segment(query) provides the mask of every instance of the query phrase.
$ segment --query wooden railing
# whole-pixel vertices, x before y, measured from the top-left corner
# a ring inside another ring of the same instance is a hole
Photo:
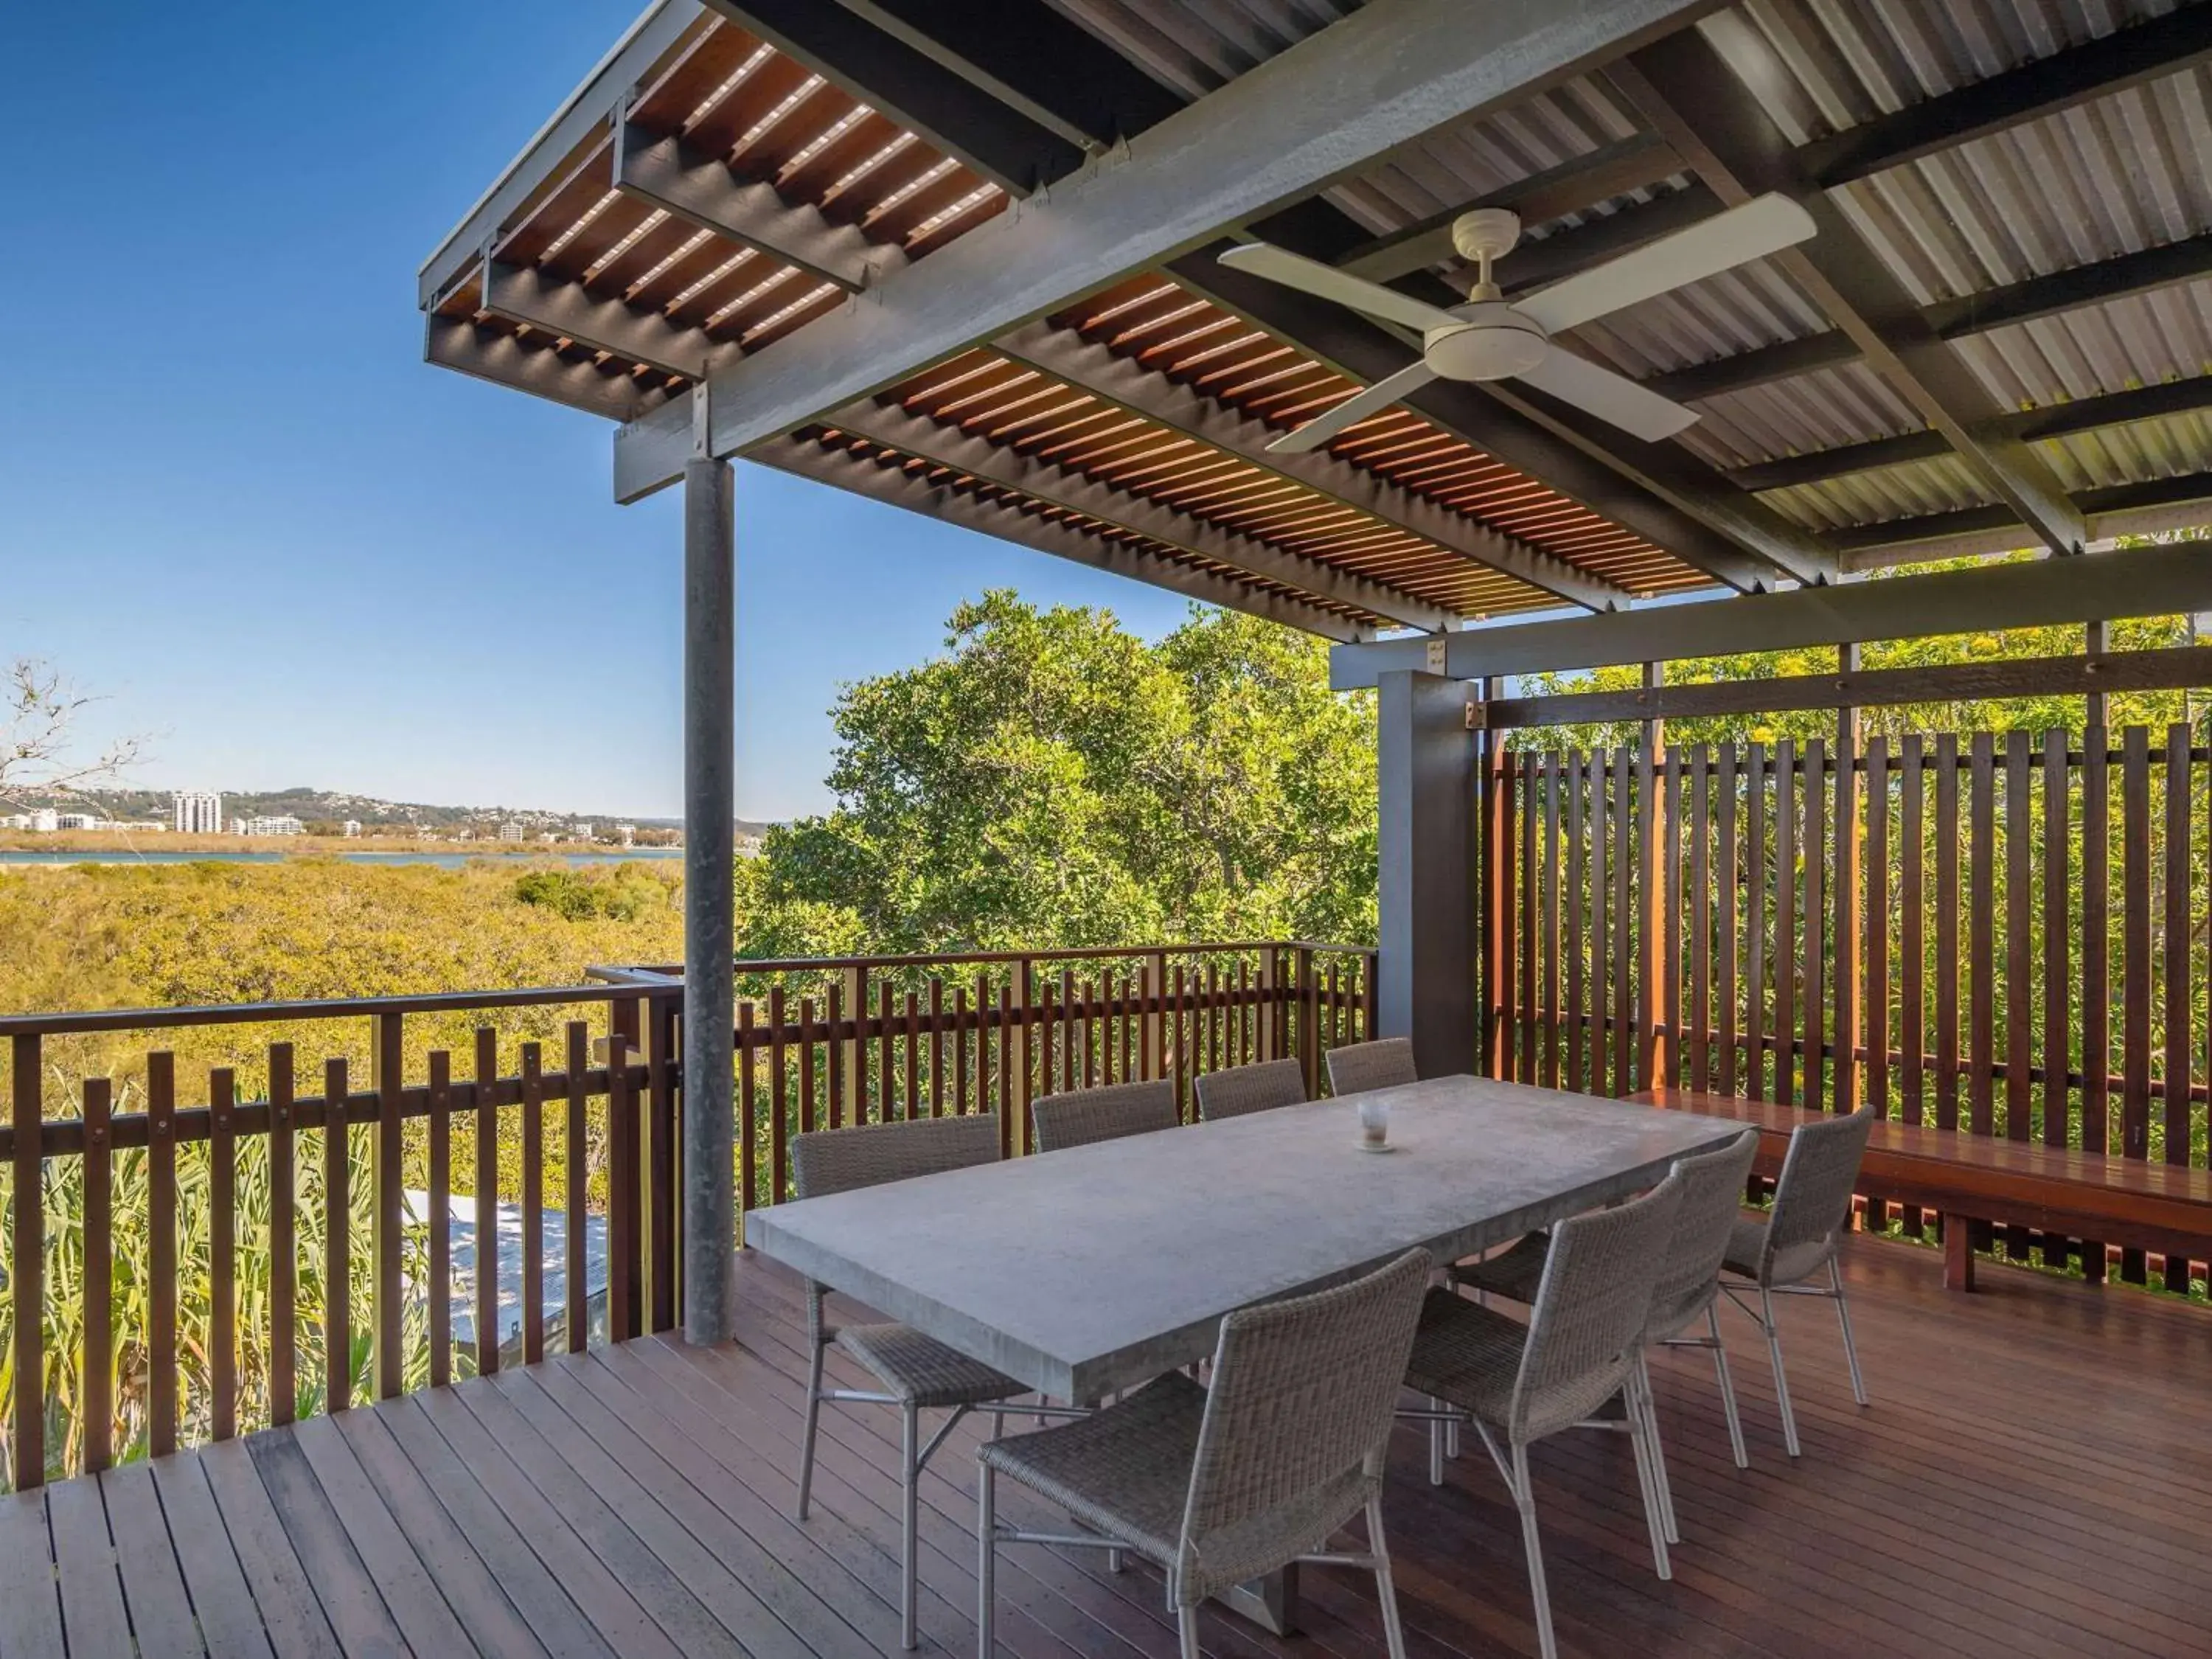
[[[18,1487],[417,1388],[673,1325],[680,1304],[680,976],[671,968],[598,969],[590,985],[477,994],[0,1018],[7,1111],[0,1124],[0,1488]],[[1318,945],[1265,944],[740,963],[737,1086],[741,1202],[768,1204],[787,1192],[789,1136],[812,1127],[941,1113],[997,1111],[1010,1154],[1026,1150],[1027,1102],[1057,1088],[1127,1076],[1170,1076],[1184,1100],[1197,1073],[1249,1059],[1299,1054],[1316,1085],[1324,1048],[1368,1034],[1371,954]]]
[[[1026,1152],[1030,1101],[1043,1094],[1128,1079],[1170,1079],[1185,1116],[1193,1115],[1192,1079],[1206,1070],[1284,1055],[1303,1059],[1310,1094],[1322,1093],[1322,1053],[1369,1032],[1372,952],[1310,943],[1255,943],[739,963],[738,1190],[742,1207],[760,1207],[789,1194],[789,1137],[811,1129],[921,1115],[995,1111],[1007,1155]],[[677,969],[597,970],[629,985],[667,985]]]
[[[1864,1099],[1905,1122],[2202,1168],[2207,1158],[2206,956],[2212,754],[2178,726],[2106,732],[1879,737],[1839,752],[1823,741],[1499,754],[1485,834],[1492,855],[1484,957],[1489,1063],[1499,1076],[1606,1094],[1672,1085],[1848,1110]],[[2034,1235],[2024,1224],[2004,1230],[2006,1251],[2105,1272],[2102,1245]],[[1871,1195],[1870,1217],[1918,1233],[1923,1218]],[[2164,1263],[2168,1287],[2187,1289],[2191,1265]],[[2142,1253],[2127,1252],[2122,1275],[2143,1278]]]

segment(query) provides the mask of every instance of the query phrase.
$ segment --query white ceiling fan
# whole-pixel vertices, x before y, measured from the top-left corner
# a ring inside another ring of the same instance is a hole
[[[1446,309],[1263,242],[1241,245],[1220,254],[1221,263],[1422,332],[1423,357],[1269,444],[1272,452],[1308,452],[1434,379],[1481,381],[1514,377],[1649,441],[1670,437],[1695,422],[1696,413],[1586,359],[1552,345],[1553,334],[1794,245],[1814,234],[1815,223],[1802,207],[1785,196],[1769,193],[1525,297],[1508,302],[1492,277],[1492,262],[1510,252],[1520,235],[1520,220],[1510,209],[1479,208],[1460,216],[1452,227],[1454,245],[1480,273],[1466,303]]]

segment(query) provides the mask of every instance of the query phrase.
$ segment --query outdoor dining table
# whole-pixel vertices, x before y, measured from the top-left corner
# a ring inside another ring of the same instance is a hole
[[[1213,1354],[1220,1319],[1239,1307],[1330,1284],[1419,1245],[1443,1264],[1656,1185],[1676,1158],[1727,1143],[1741,1126],[1641,1106],[1464,1075],[946,1172],[758,1210],[746,1216],[746,1242],[763,1254],[1056,1398],[1088,1402]],[[1285,1573],[1235,1600],[1239,1610],[1281,1632],[1293,1624],[1295,1580]],[[1352,1097],[1389,1101],[1388,1153],[1365,1152]]]

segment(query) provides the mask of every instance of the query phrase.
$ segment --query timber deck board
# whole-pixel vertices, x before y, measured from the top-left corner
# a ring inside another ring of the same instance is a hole
[[[896,1656],[896,1414],[871,1407],[825,1409],[813,1517],[791,1518],[805,1336],[795,1279],[750,1255],[739,1261],[740,1346],[702,1351],[662,1337],[567,1357],[0,1500],[0,1655],[264,1654]],[[1929,1252],[1855,1237],[1845,1259],[1873,1407],[1851,1404],[1830,1310],[1793,1300],[1781,1310],[1806,1455],[1784,1457],[1765,1359],[1751,1323],[1723,1310],[1753,1467],[1734,1468],[1706,1355],[1670,1352],[1655,1362],[1662,1429],[1684,1535],[1671,1584],[1652,1577],[1628,1449],[1613,1436],[1559,1437],[1534,1453],[1539,1512],[1563,1652],[1586,1659],[1856,1659],[1870,1651],[1943,1651],[1977,1659],[2212,1659],[2212,1555],[2194,1546],[2212,1527],[2212,1316],[2204,1309],[1996,1267],[1971,1300],[1943,1293]],[[1499,1659],[1535,1652],[1516,1514],[1476,1443],[1430,1488],[1423,1430],[1400,1433],[1385,1508],[1413,1656]],[[1031,1548],[1001,1557],[1000,1652],[1024,1659],[1174,1659],[1157,1572]],[[958,1431],[924,1475],[921,1510],[923,1650],[974,1651],[972,1452],[981,1423]],[[1281,1642],[1220,1611],[1203,1616],[1205,1650],[1224,1659],[1364,1659],[1382,1650],[1369,1580],[1354,1571],[1306,1570],[1304,1636]],[[1042,1505],[1009,1489],[1008,1519],[1053,1524]],[[831,1381],[860,1383],[833,1352]]]

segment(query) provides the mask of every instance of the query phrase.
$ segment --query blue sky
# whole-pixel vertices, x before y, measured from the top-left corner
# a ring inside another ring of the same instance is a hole
[[[346,9],[231,0],[160,7],[0,6],[0,60],[17,65],[14,165],[0,171],[0,329],[9,370],[0,398],[0,656],[42,655],[104,698],[86,733],[147,732],[155,755],[137,776],[149,786],[331,787],[413,799],[660,815],[679,811],[679,531],[674,493],[627,509],[609,500],[610,428],[591,417],[422,365],[415,267],[630,20],[629,0],[537,0],[524,12],[411,0]],[[916,662],[939,649],[949,610],[987,586],[1013,586],[1035,601],[1105,604],[1147,635],[1182,620],[1182,599],[745,465],[739,473],[739,812],[771,817],[820,809],[838,683]]]

